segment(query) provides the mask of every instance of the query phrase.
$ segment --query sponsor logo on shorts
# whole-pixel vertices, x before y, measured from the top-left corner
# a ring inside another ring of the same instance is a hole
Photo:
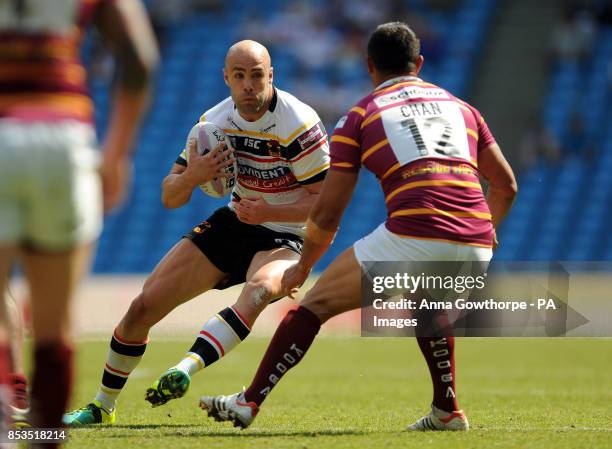
[[[208,221],[204,221],[199,225],[194,228],[193,227],[193,232],[195,232],[197,234],[201,234],[212,227],[212,226]]]

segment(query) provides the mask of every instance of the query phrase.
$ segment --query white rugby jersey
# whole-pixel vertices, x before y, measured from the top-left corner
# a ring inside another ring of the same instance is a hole
[[[260,196],[270,204],[292,204],[309,194],[303,186],[323,180],[330,164],[329,151],[326,131],[316,112],[291,94],[275,88],[273,98],[268,110],[259,120],[252,122],[247,121],[240,116],[231,97],[224,100],[203,114],[199,120],[211,122],[222,128],[230,140],[234,148],[238,167],[238,172],[229,207],[233,209],[232,202],[244,197],[255,197]],[[303,236],[305,231],[305,223],[275,222],[266,222],[261,225],[278,232],[289,232]],[[184,149],[175,163],[187,166],[186,153]]]

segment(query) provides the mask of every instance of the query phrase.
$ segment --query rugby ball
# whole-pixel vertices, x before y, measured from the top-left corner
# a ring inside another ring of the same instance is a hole
[[[197,143],[197,152],[202,155],[207,153],[221,144],[225,144],[230,149],[232,148],[229,140],[222,129],[216,125],[210,122],[200,122],[193,126],[189,133],[185,147],[186,149],[186,155],[187,163],[189,158],[188,143],[191,139],[195,139]],[[205,194],[215,198],[221,198],[226,196],[231,193],[235,183],[235,175],[237,171],[236,162],[224,169],[230,176],[223,178],[216,178],[206,183],[198,185]]]

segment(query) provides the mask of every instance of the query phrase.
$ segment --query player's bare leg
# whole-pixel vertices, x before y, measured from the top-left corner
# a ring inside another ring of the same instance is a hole
[[[299,254],[285,248],[279,248],[271,250],[258,252],[253,258],[246,275],[247,280],[237,301],[230,307],[225,308],[203,325],[196,340],[185,357],[176,365],[163,374],[147,391],[146,399],[155,407],[164,404],[169,400],[182,397],[189,387],[191,376],[205,367],[214,363],[234,348],[249,335],[252,325],[259,315],[272,300],[280,298],[286,295],[281,290],[281,281],[284,271],[298,260]]]
[[[257,372],[250,386],[242,392],[227,396],[205,396],[201,398],[200,405],[209,415],[220,421],[232,421],[235,426],[246,428],[251,424],[259,411],[259,407],[288,370],[292,368],[300,362],[308,350],[323,323],[332,317],[344,312],[361,306],[361,279],[362,271],[351,248],[342,253],[323,273],[313,288],[308,292],[297,310],[288,313],[278,327],[260,364]],[[432,406],[432,412],[408,428],[408,430],[467,430],[469,426],[464,413],[459,410],[447,412]]]
[[[281,280],[285,270],[294,264],[299,259],[299,255],[293,251],[285,248],[280,248],[272,250],[259,252],[255,255],[252,261],[246,276],[247,281],[238,299],[232,307],[251,325],[254,323],[259,315],[271,301],[284,297],[286,292],[281,291]]]
[[[12,387],[11,417],[13,422],[13,427],[25,427],[29,426],[29,400],[27,392],[27,379],[24,373],[23,355],[24,333],[24,325],[23,308],[22,304],[11,290],[9,285],[4,296],[7,312],[7,321],[10,346],[10,368],[9,383]]]
[[[216,268],[200,250],[189,239],[182,239],[166,254],[146,281],[141,292],[132,302],[128,310],[115,330],[111,340],[110,347],[103,373],[102,381],[94,401],[86,406],[65,415],[64,422],[72,427],[96,423],[112,423],[115,419],[115,403],[130,374],[140,361],[145,351],[150,328],[164,317],[177,306],[212,288],[224,278],[225,274]]]
[[[311,290],[307,292],[300,305],[316,315],[322,324],[331,318],[341,313],[361,307],[361,282],[362,272],[361,267],[355,257],[353,249],[349,248],[339,255],[334,261],[323,273]]]
[[[83,246],[78,248],[55,253],[24,250],[21,255],[30,289],[33,331],[35,344],[34,351],[34,371],[32,379],[31,422],[34,427],[61,428],[61,419],[67,405],[71,391],[73,350],[72,346],[70,302],[78,282],[90,263],[91,246]]]
[[[17,298],[10,287],[6,290],[5,299],[9,326],[8,331],[10,336],[9,339],[11,343],[11,356],[12,370],[13,372],[22,373],[24,372],[23,353],[24,325],[25,326],[23,314],[23,302]]]
[[[454,357],[455,339],[447,312],[443,310],[433,312],[425,310],[414,315],[420,322],[415,329],[417,343],[429,368],[433,389],[433,396],[430,412],[407,427],[407,431],[421,431],[440,430],[463,431],[469,430],[469,424],[465,413],[458,408],[455,383],[455,362]],[[434,333],[431,326],[431,322],[436,323]]]
[[[257,414],[259,406],[284,374],[291,368],[301,361],[317,334],[322,323],[334,316],[349,310],[359,308],[361,304],[361,269],[354,255],[353,248],[344,251],[323,273],[313,288],[308,292],[297,310],[290,311],[280,324],[272,339],[251,385],[243,392],[228,396],[203,396],[199,405],[217,420],[228,420],[243,428],[248,427]]]
[[[8,424],[8,407],[11,401],[11,389],[8,383],[9,378],[10,360],[10,352],[8,326],[8,319],[5,301],[0,301],[0,431],[4,432]],[[0,245],[0,292],[4,293],[8,286],[8,279],[14,258],[17,252],[16,248],[12,246],[4,246]]]
[[[189,239],[182,239],[167,253],[147,279],[140,294],[133,300],[128,310],[117,326],[116,331],[120,338],[127,341],[143,342],[147,339],[150,328],[178,306],[206,291],[210,290],[224,278],[225,274],[216,268],[200,250]]]

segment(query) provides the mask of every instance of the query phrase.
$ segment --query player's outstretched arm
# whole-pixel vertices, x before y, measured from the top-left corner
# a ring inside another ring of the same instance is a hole
[[[147,107],[152,77],[158,65],[159,55],[157,44],[148,18],[140,0],[123,0],[114,2],[105,2],[97,14],[96,26],[113,52],[117,62],[117,81],[114,91],[109,125],[103,146],[103,160],[101,169],[104,193],[104,205],[106,210],[113,208],[122,201],[131,171],[129,154],[135,140],[141,120]]]
[[[282,281],[283,288],[292,298],[297,287],[301,286],[308,276],[312,268],[325,252],[331,244],[338,228],[343,213],[352,197],[358,178],[358,172],[345,172],[330,170],[324,182],[320,193],[310,212],[307,222],[307,230],[303,250],[299,261],[285,272]]]
[[[341,218],[353,194],[358,178],[358,172],[349,172],[330,170],[324,182],[320,194],[310,212],[304,248],[300,261],[303,266],[311,268],[325,252],[332,242],[333,238],[326,242],[316,235],[320,234],[319,230],[326,231],[335,234],[339,226]]]
[[[506,160],[497,144],[493,144],[485,148],[478,153],[478,166],[481,173],[488,182],[487,202],[491,213],[493,226],[496,227],[501,223],[509,211],[516,196],[518,189],[517,183],[512,169]]]

